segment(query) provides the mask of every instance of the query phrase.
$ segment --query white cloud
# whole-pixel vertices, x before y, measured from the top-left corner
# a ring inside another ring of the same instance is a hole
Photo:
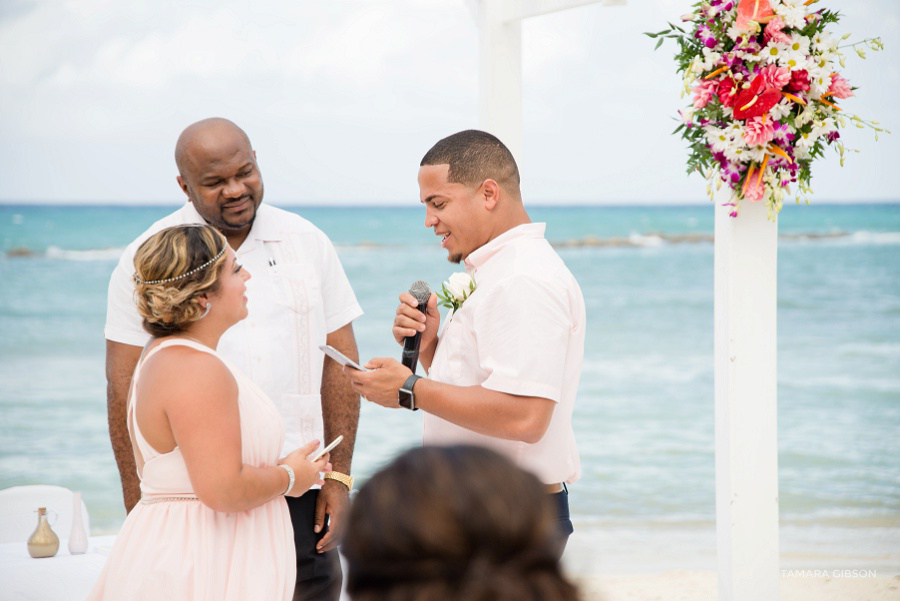
[[[328,200],[381,201],[415,197],[415,164],[438,137],[477,124],[477,31],[464,0],[331,0],[324,2],[277,0],[251,5],[240,0],[34,0],[6,0],[0,12],[0,160],[13,176],[0,179],[0,199],[151,200],[180,198],[173,182],[172,146],[180,130],[191,121],[213,115],[231,117],[247,129],[261,155],[269,196],[283,200]],[[632,0],[626,7],[587,6],[526,21],[523,27],[525,142],[523,165],[528,193],[538,200],[681,199],[702,197],[703,181],[684,176],[684,146],[670,135],[673,115],[682,103],[670,45],[656,51],[642,32],[658,30],[685,10],[683,0]],[[842,172],[829,161],[816,168],[814,183],[823,197],[894,197],[894,184],[887,178],[900,158],[900,110],[893,96],[900,84],[900,5],[892,0],[862,0],[842,8],[841,32],[885,37],[886,53],[870,53],[867,62],[850,57],[846,74],[861,90],[845,106],[898,132],[874,145],[869,135],[850,129],[844,139],[865,153],[851,156]]]

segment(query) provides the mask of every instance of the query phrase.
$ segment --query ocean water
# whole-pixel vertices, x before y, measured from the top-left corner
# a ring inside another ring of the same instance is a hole
[[[534,221],[547,221],[547,235],[582,285],[589,315],[583,374],[575,414],[575,427],[583,464],[583,479],[571,487],[570,502],[582,545],[594,550],[590,559],[621,567],[656,556],[664,566],[713,567],[715,505],[713,363],[713,211],[704,207],[537,207],[529,210]],[[900,204],[864,205],[787,206],[779,218],[779,471],[783,562],[816,569],[828,558],[844,568],[900,568]],[[54,206],[0,205],[0,488],[31,483],[54,483],[81,491],[91,512],[93,533],[116,531],[124,518],[117,472],[109,442],[106,420],[103,329],[108,278],[124,246],[151,223],[176,207]],[[399,355],[389,332],[398,294],[419,278],[436,287],[459,267],[448,263],[420,208],[290,208],[319,225],[333,240],[366,315],[354,324],[362,358]],[[420,416],[364,405],[352,471],[362,480],[406,447],[421,444]]]

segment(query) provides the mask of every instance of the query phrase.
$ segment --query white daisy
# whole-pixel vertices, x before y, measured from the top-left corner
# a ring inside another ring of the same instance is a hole
[[[808,55],[810,52],[810,40],[808,37],[798,34],[794,34],[789,36],[791,39],[789,46],[789,51],[797,52],[804,55]]]
[[[791,53],[786,53],[782,60],[779,61],[779,65],[786,67],[793,71],[802,69],[809,70],[812,66],[812,65],[809,55],[802,55],[798,53],[790,52]]]
[[[743,128],[740,124],[735,122],[730,125],[723,130],[725,134],[732,142],[740,147],[746,147],[746,143],[743,138]]]
[[[742,148],[733,143],[728,145],[725,149],[724,153],[727,159],[732,162],[745,162],[749,161],[748,150],[746,147]]]
[[[827,92],[831,85],[831,76],[832,68],[827,68],[815,67],[809,71],[810,85],[809,93],[812,98],[817,99]]]
[[[840,40],[833,37],[828,32],[822,31],[813,38],[812,42],[812,46],[818,53],[831,53],[837,49]]]
[[[714,152],[724,152],[726,148],[731,142],[730,138],[723,129],[712,126],[708,126],[705,131],[706,140]]]
[[[764,146],[757,146],[756,147],[748,148],[745,152],[748,159],[754,162],[761,162],[764,158],[767,152]]]
[[[769,64],[776,63],[780,63],[788,53],[788,47],[787,45],[771,41],[760,51],[760,58],[764,60]]]
[[[746,32],[740,29],[734,24],[733,24],[726,30],[726,34],[732,41],[737,40],[738,37],[746,36]]]
[[[770,110],[769,115],[773,120],[779,121],[788,115],[791,111],[793,104],[790,100],[784,98]]]
[[[774,9],[774,12],[781,17],[786,26],[792,28],[801,28],[805,25],[806,7],[801,4],[797,6],[795,6],[788,4],[784,4]]]
[[[800,133],[797,137],[795,146],[800,146],[808,148],[812,147],[818,139],[822,130],[814,127],[812,131],[808,133]]]

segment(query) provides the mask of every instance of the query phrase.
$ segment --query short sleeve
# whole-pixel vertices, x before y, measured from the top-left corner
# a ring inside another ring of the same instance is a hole
[[[151,337],[142,327],[142,322],[134,298],[134,286],[132,277],[134,272],[133,261],[134,249],[132,245],[125,250],[111,276],[108,291],[107,317],[104,332],[106,339],[114,342],[143,347]]]
[[[319,242],[321,249],[321,283],[322,299],[324,303],[326,332],[330,333],[337,330],[361,316],[363,312],[357,300],[334,247],[331,242],[324,233],[319,232]]]
[[[489,389],[516,395],[542,397],[557,402],[561,399],[569,341],[573,324],[565,289],[545,280],[530,276],[518,275],[500,282],[491,292],[490,296],[481,300],[474,320],[476,341],[480,365],[489,375],[481,385]]]

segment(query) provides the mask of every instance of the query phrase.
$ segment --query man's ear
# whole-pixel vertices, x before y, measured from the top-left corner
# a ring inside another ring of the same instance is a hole
[[[500,197],[500,188],[496,181],[492,179],[486,179],[483,183],[481,189],[485,208],[490,211],[496,207]]]
[[[179,186],[186,195],[190,202],[190,195],[187,183],[181,175],[176,176],[176,180]]]

